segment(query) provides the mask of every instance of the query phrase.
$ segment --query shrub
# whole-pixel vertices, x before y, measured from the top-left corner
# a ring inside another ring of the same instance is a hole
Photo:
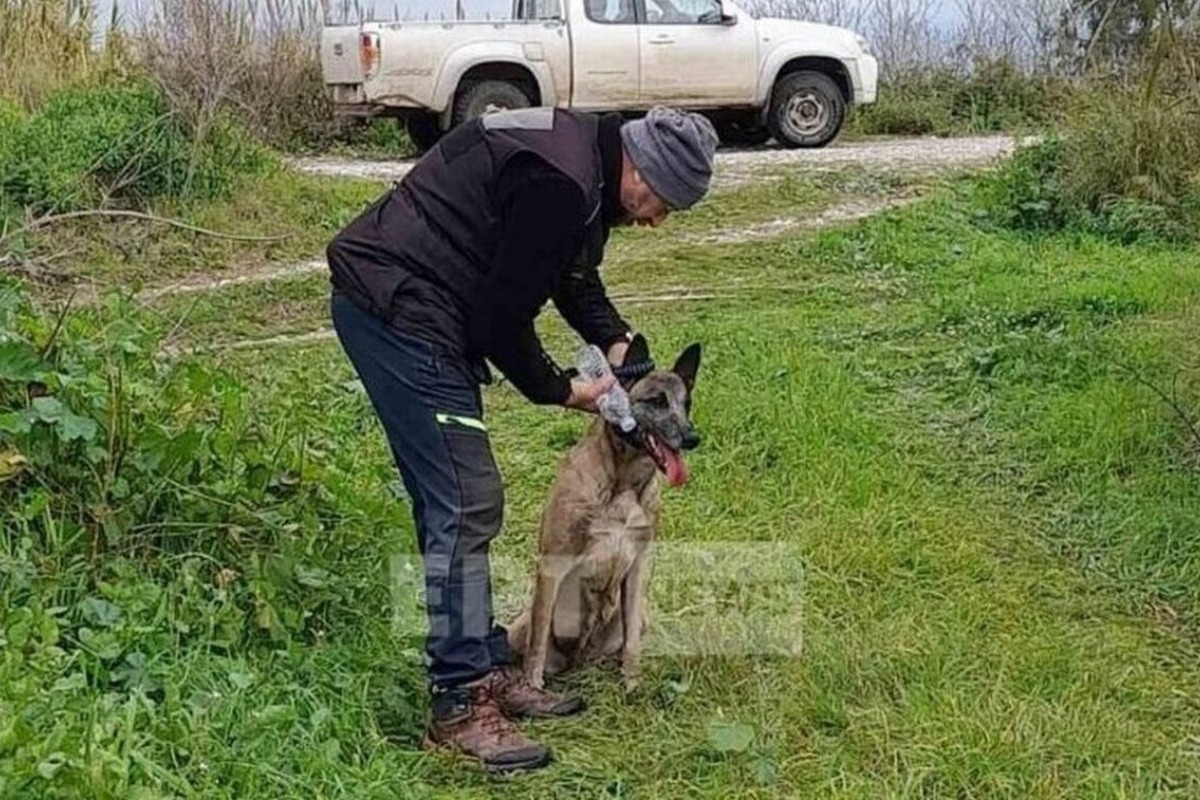
[[[71,566],[87,562],[96,568],[125,559],[151,567],[165,557],[204,556],[210,564],[236,564],[244,570],[261,559],[286,559],[294,546],[297,525],[320,531],[320,520],[334,513],[317,483],[303,483],[302,438],[256,419],[245,385],[218,370],[154,358],[159,344],[122,301],[114,300],[101,313],[106,321],[67,319],[64,325],[33,312],[18,293],[0,280],[0,541],[0,606],[18,607],[35,595],[39,578],[52,581]],[[225,639],[242,637],[244,627],[276,636],[304,635],[314,615],[337,598],[328,591],[301,590],[290,573],[276,586],[261,585],[237,596]],[[82,572],[77,589],[87,591],[87,571]],[[27,565],[14,572],[13,557]]]
[[[951,117],[962,129],[972,132],[989,132],[1044,125],[1053,118],[1056,105],[1065,90],[1055,79],[1044,76],[1027,74],[1007,59],[980,58],[976,60],[967,79],[949,83]]]
[[[923,92],[916,82],[880,88],[876,104],[861,108],[856,112],[852,125],[857,132],[869,135],[921,136],[934,134],[946,135],[951,132],[953,121],[947,104],[939,103],[937,98]]]
[[[1174,208],[1131,197],[1119,197],[1103,203],[1098,212],[1090,217],[1091,228],[1096,232],[1121,242],[1129,244],[1142,240],[1185,241],[1194,237],[1195,233],[1189,230],[1189,219],[1199,219],[1195,209]]]
[[[7,163],[15,141],[24,123],[24,116],[21,109],[16,103],[0,97],[0,165]]]
[[[856,116],[855,126],[860,133],[886,135],[939,135],[985,133],[1042,125],[1052,118],[1058,99],[1065,90],[1055,81],[1045,77],[1027,74],[1005,59],[979,59],[965,72],[948,67],[935,67],[902,75],[881,87],[877,103],[864,107]]]
[[[995,219],[1007,227],[1032,232],[1048,232],[1061,229],[1068,222],[1069,212],[1062,194],[1062,178],[1065,149],[1063,139],[1053,136],[1036,144],[1022,148],[1017,152],[1009,163],[983,184],[984,203]]]
[[[1123,197],[1162,207],[1173,214],[1183,212],[1189,198],[1195,194],[1200,173],[1200,94],[1194,90],[1168,93],[1136,85],[1099,85],[1080,92],[1070,102],[1064,133],[1069,143],[1063,190],[1077,206],[1098,213]]]
[[[243,173],[260,173],[271,163],[267,153],[223,117],[198,141],[167,108],[161,95],[144,80],[72,88],[58,93],[15,128],[6,153],[0,151],[0,190],[9,203],[41,212],[58,212],[96,206],[105,202],[143,203],[158,199],[211,199],[225,194]]]
[[[1072,226],[1128,242],[1149,238],[1177,241],[1200,237],[1200,92],[1188,84],[1164,89],[1152,83],[1127,83],[1104,80],[1080,89],[1068,102],[1059,136],[1021,152],[986,185],[985,192],[992,216],[1003,224],[1019,229],[1043,231]]]

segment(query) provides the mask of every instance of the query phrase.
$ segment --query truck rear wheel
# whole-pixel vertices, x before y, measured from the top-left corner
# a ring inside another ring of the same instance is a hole
[[[845,120],[846,100],[837,84],[825,74],[812,71],[800,71],[785,75],[776,84],[773,91],[767,121],[771,133],[781,145],[792,148],[817,148],[825,146],[837,137]]]
[[[455,125],[495,111],[526,108],[532,105],[529,95],[520,87],[507,81],[499,80],[483,80],[478,82],[465,85],[459,88],[454,108],[453,117]]]

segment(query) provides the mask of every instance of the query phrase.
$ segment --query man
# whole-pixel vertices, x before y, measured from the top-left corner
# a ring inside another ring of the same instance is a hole
[[[598,271],[611,226],[627,224],[658,226],[672,210],[686,209],[703,199],[710,183],[717,137],[707,119],[658,106],[638,121],[544,108],[495,113],[458,126],[418,162],[411,172],[335,237],[327,249],[333,287],[331,310],[336,331],[374,406],[411,500],[425,576],[432,717],[425,746],[453,746],[496,770],[535,769],[550,762],[550,750],[523,737],[511,719],[564,716],[582,711],[582,701],[531,688],[513,665],[504,630],[493,619],[488,557],[489,543],[501,528],[504,493],[482,418],[480,384],[489,382],[488,360],[531,402],[589,411],[612,381],[590,383],[567,377],[543,350],[533,321],[548,299],[585,341],[601,346],[613,364],[621,364],[632,332],[607,298]]]

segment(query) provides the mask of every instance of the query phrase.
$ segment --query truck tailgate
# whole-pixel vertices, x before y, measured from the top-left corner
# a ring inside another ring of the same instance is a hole
[[[363,70],[359,46],[361,30],[358,25],[345,25],[323,27],[320,48],[320,53],[323,77],[326,84],[358,84],[363,82]]]

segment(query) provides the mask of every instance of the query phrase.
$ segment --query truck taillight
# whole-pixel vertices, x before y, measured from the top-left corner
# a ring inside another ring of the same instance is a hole
[[[360,34],[360,60],[364,79],[371,77],[379,65],[380,55],[379,35],[375,33],[365,33]]]

